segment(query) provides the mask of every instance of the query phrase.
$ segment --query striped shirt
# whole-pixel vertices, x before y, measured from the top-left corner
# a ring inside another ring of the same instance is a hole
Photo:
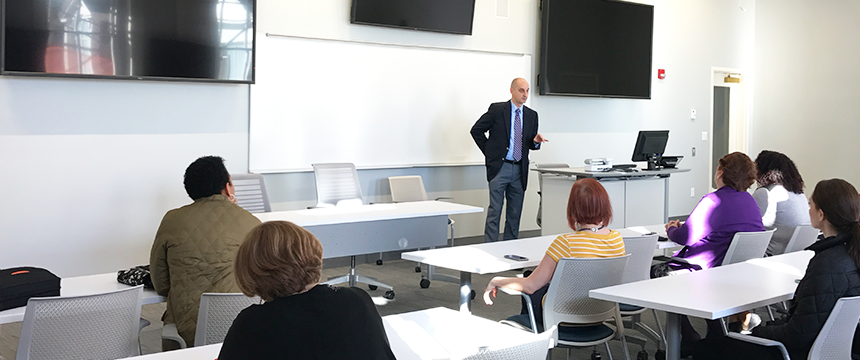
[[[601,235],[588,232],[580,231],[573,233],[560,235],[554,240],[546,252],[553,260],[557,262],[562,258],[604,258],[621,256],[625,255],[624,243],[621,235],[618,231],[612,230],[608,235]]]

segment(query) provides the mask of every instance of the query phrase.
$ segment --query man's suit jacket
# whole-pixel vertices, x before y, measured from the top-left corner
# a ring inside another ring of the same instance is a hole
[[[492,180],[500,170],[509,148],[511,125],[511,101],[490,104],[486,113],[482,115],[472,127],[470,133],[478,146],[484,154],[488,181]],[[522,178],[522,186],[525,191],[527,185],[529,166],[528,150],[539,150],[540,144],[533,141],[538,132],[538,113],[523,105],[522,158],[521,168]],[[489,138],[484,134],[489,130]]]

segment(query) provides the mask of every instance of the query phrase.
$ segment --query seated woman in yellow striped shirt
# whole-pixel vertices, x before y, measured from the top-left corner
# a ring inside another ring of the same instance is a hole
[[[612,210],[608,194],[598,181],[586,178],[578,180],[572,185],[567,208],[567,219],[569,225],[575,232],[558,236],[552,243],[538,266],[528,277],[520,278],[494,277],[488,284],[483,295],[484,301],[488,306],[493,304],[491,296],[495,298],[498,287],[504,287],[530,294],[534,305],[535,318],[542,322],[543,317],[541,304],[560,258],[599,258],[623,256],[625,252],[623,239],[619,232],[605,227],[612,220]],[[528,313],[523,305],[523,315]]]

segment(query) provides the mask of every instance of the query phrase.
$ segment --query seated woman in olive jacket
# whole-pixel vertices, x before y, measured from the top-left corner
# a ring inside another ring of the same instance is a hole
[[[235,263],[235,275],[242,292],[248,296],[259,296],[264,300],[263,304],[250,306],[239,314],[228,331],[219,356],[218,360],[249,359],[395,359],[388,342],[382,320],[369,295],[359,288],[341,288],[318,284],[322,267],[322,245],[310,232],[294,224],[283,221],[274,221],[261,224],[253,229],[239,248]]]
[[[842,297],[860,296],[860,224],[860,198],[857,191],[852,185],[841,179],[831,179],[818,182],[809,201],[809,213],[812,226],[822,231],[825,237],[808,248],[816,253],[809,263],[805,274],[798,285],[788,317],[784,321],[771,323],[752,329],[752,335],[782,342],[792,359],[806,359],[813,344],[838,299]],[[783,359],[774,348],[761,347],[726,337],[700,341],[694,350],[694,359]],[[853,358],[860,356],[860,330],[854,334]]]
[[[202,293],[233,293],[239,291],[233,276],[233,260],[240,244],[250,230],[260,223],[259,219],[237,205],[231,178],[222,158],[215,156],[205,156],[197,159],[187,167],[184,176],[184,187],[193,203],[169,211],[165,214],[157,231],[150,255],[151,280],[158,294],[167,297],[166,309],[162,318],[164,324],[175,324],[178,332],[188,346],[193,346],[200,300]],[[164,351],[178,348],[179,344],[165,339],[162,343]]]

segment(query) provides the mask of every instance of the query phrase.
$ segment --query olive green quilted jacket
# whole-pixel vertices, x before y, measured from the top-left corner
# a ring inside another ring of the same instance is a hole
[[[239,246],[249,231],[261,221],[245,210],[229,201],[227,197],[217,194],[209,197],[198,199],[193,203],[166,213],[159,227],[152,247],[150,259],[152,281],[157,293],[167,297],[167,307],[162,319],[166,324],[175,323],[179,333],[189,346],[193,346],[201,294],[206,292],[221,293],[241,293],[235,281],[233,270],[233,262]]]

